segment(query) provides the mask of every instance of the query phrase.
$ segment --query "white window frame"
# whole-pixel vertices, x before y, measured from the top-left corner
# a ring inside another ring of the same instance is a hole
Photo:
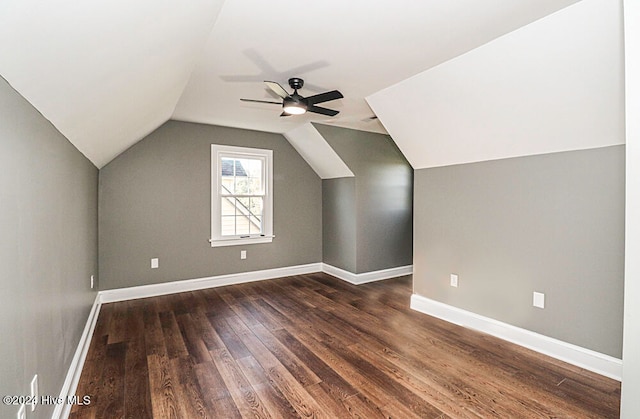
[[[210,242],[212,247],[243,245],[263,243],[270,243],[274,237],[273,232],[273,150],[212,144],[211,149],[211,237]],[[221,204],[222,190],[222,176],[221,163],[223,157],[240,158],[257,158],[263,160],[264,187],[265,191],[263,206],[262,231],[260,234],[255,234],[231,236],[222,236]]]

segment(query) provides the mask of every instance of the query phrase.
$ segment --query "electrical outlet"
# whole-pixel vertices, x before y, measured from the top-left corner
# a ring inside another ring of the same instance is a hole
[[[154,269],[158,268],[159,266],[159,259],[157,258],[152,258],[151,261],[151,268]]]
[[[451,287],[458,287],[458,275],[456,274],[451,274],[450,277],[450,283]]]
[[[241,250],[240,257],[240,259],[244,259],[243,260],[247,258],[247,251],[245,250]]]
[[[19,409],[17,413],[17,419],[26,419],[26,409],[25,404],[22,404]]]
[[[90,288],[93,289],[94,289],[95,284],[94,281],[94,275],[91,275],[90,278]]]
[[[543,308],[545,307],[545,293],[533,292],[533,305],[534,307]]]
[[[39,375],[35,374],[32,380],[30,385],[31,391],[31,402],[30,404],[32,413],[36,408],[38,398],[39,400],[38,381],[38,376]]]

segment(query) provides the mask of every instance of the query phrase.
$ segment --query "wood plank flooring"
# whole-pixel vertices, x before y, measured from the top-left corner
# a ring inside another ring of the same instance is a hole
[[[615,418],[619,416],[620,383],[475,331],[467,330],[409,309],[411,282],[410,276],[356,286],[319,273],[102,305],[76,395],[91,395],[91,404],[73,407],[70,418],[279,418],[298,417],[329,418],[530,418]]]

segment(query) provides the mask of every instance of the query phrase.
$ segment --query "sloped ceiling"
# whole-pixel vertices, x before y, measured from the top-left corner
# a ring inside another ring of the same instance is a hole
[[[49,1],[27,0],[1,0],[0,5],[0,74],[47,118],[84,154],[97,166],[101,167],[123,151],[169,119],[207,40],[222,5],[223,0],[163,0],[109,1],[53,0]]]
[[[47,118],[99,168],[170,118],[273,132],[286,133],[310,121],[384,133],[381,121],[368,119],[373,114],[365,98],[578,1],[576,0],[491,0],[355,1],[327,0],[319,2],[244,0],[167,0],[160,2],[147,0],[102,2],[73,0],[4,0],[0,5],[0,74]],[[240,103],[239,98],[273,99],[261,81],[274,80],[285,86],[290,76],[305,78],[304,96],[338,88],[346,98],[325,104],[342,112],[333,119],[317,115],[281,118],[278,105]],[[382,122],[392,127],[394,114],[378,115]]]
[[[584,0],[372,95],[366,99],[415,169],[623,144],[625,139],[624,112],[624,56],[622,34],[622,9],[620,1],[604,0]]]

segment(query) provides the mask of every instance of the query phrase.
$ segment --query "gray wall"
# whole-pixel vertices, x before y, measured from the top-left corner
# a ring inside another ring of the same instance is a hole
[[[408,265],[412,264],[413,170],[391,138],[386,135],[316,124],[315,127],[355,175],[354,187],[348,187],[349,180],[323,180],[323,256],[326,263],[354,273],[361,273]],[[345,227],[355,221],[355,243],[352,233]]]
[[[624,146],[618,146],[589,150],[550,154],[415,171],[415,205],[414,292],[419,295],[606,354],[620,358],[622,339],[624,245]],[[546,293],[546,309],[532,307],[533,291]],[[459,273],[459,288],[449,287],[449,273]]]
[[[58,396],[95,296],[90,289],[90,275],[97,273],[97,194],[98,170],[25,100],[0,77],[0,319],[0,337],[0,395],[30,395],[29,384],[34,374],[38,373],[40,395]],[[28,418],[51,417],[53,406],[39,405],[34,415],[29,412]],[[19,407],[0,404],[0,418],[14,418]]]
[[[322,262],[322,221],[321,180],[282,135],[174,121],[170,121],[136,144],[100,170],[99,189],[99,261],[100,289],[109,289],[312,263]],[[272,149],[274,162],[274,239],[272,243],[212,248],[208,241],[210,237],[210,147],[211,143]],[[154,257],[159,258],[159,269],[151,269],[149,260]],[[247,260],[240,260],[240,249],[247,249]]]
[[[345,178],[325,179],[322,182],[323,236],[323,262],[353,273],[357,272],[356,265],[357,246],[356,227],[357,223],[356,202],[356,180],[354,176]]]

